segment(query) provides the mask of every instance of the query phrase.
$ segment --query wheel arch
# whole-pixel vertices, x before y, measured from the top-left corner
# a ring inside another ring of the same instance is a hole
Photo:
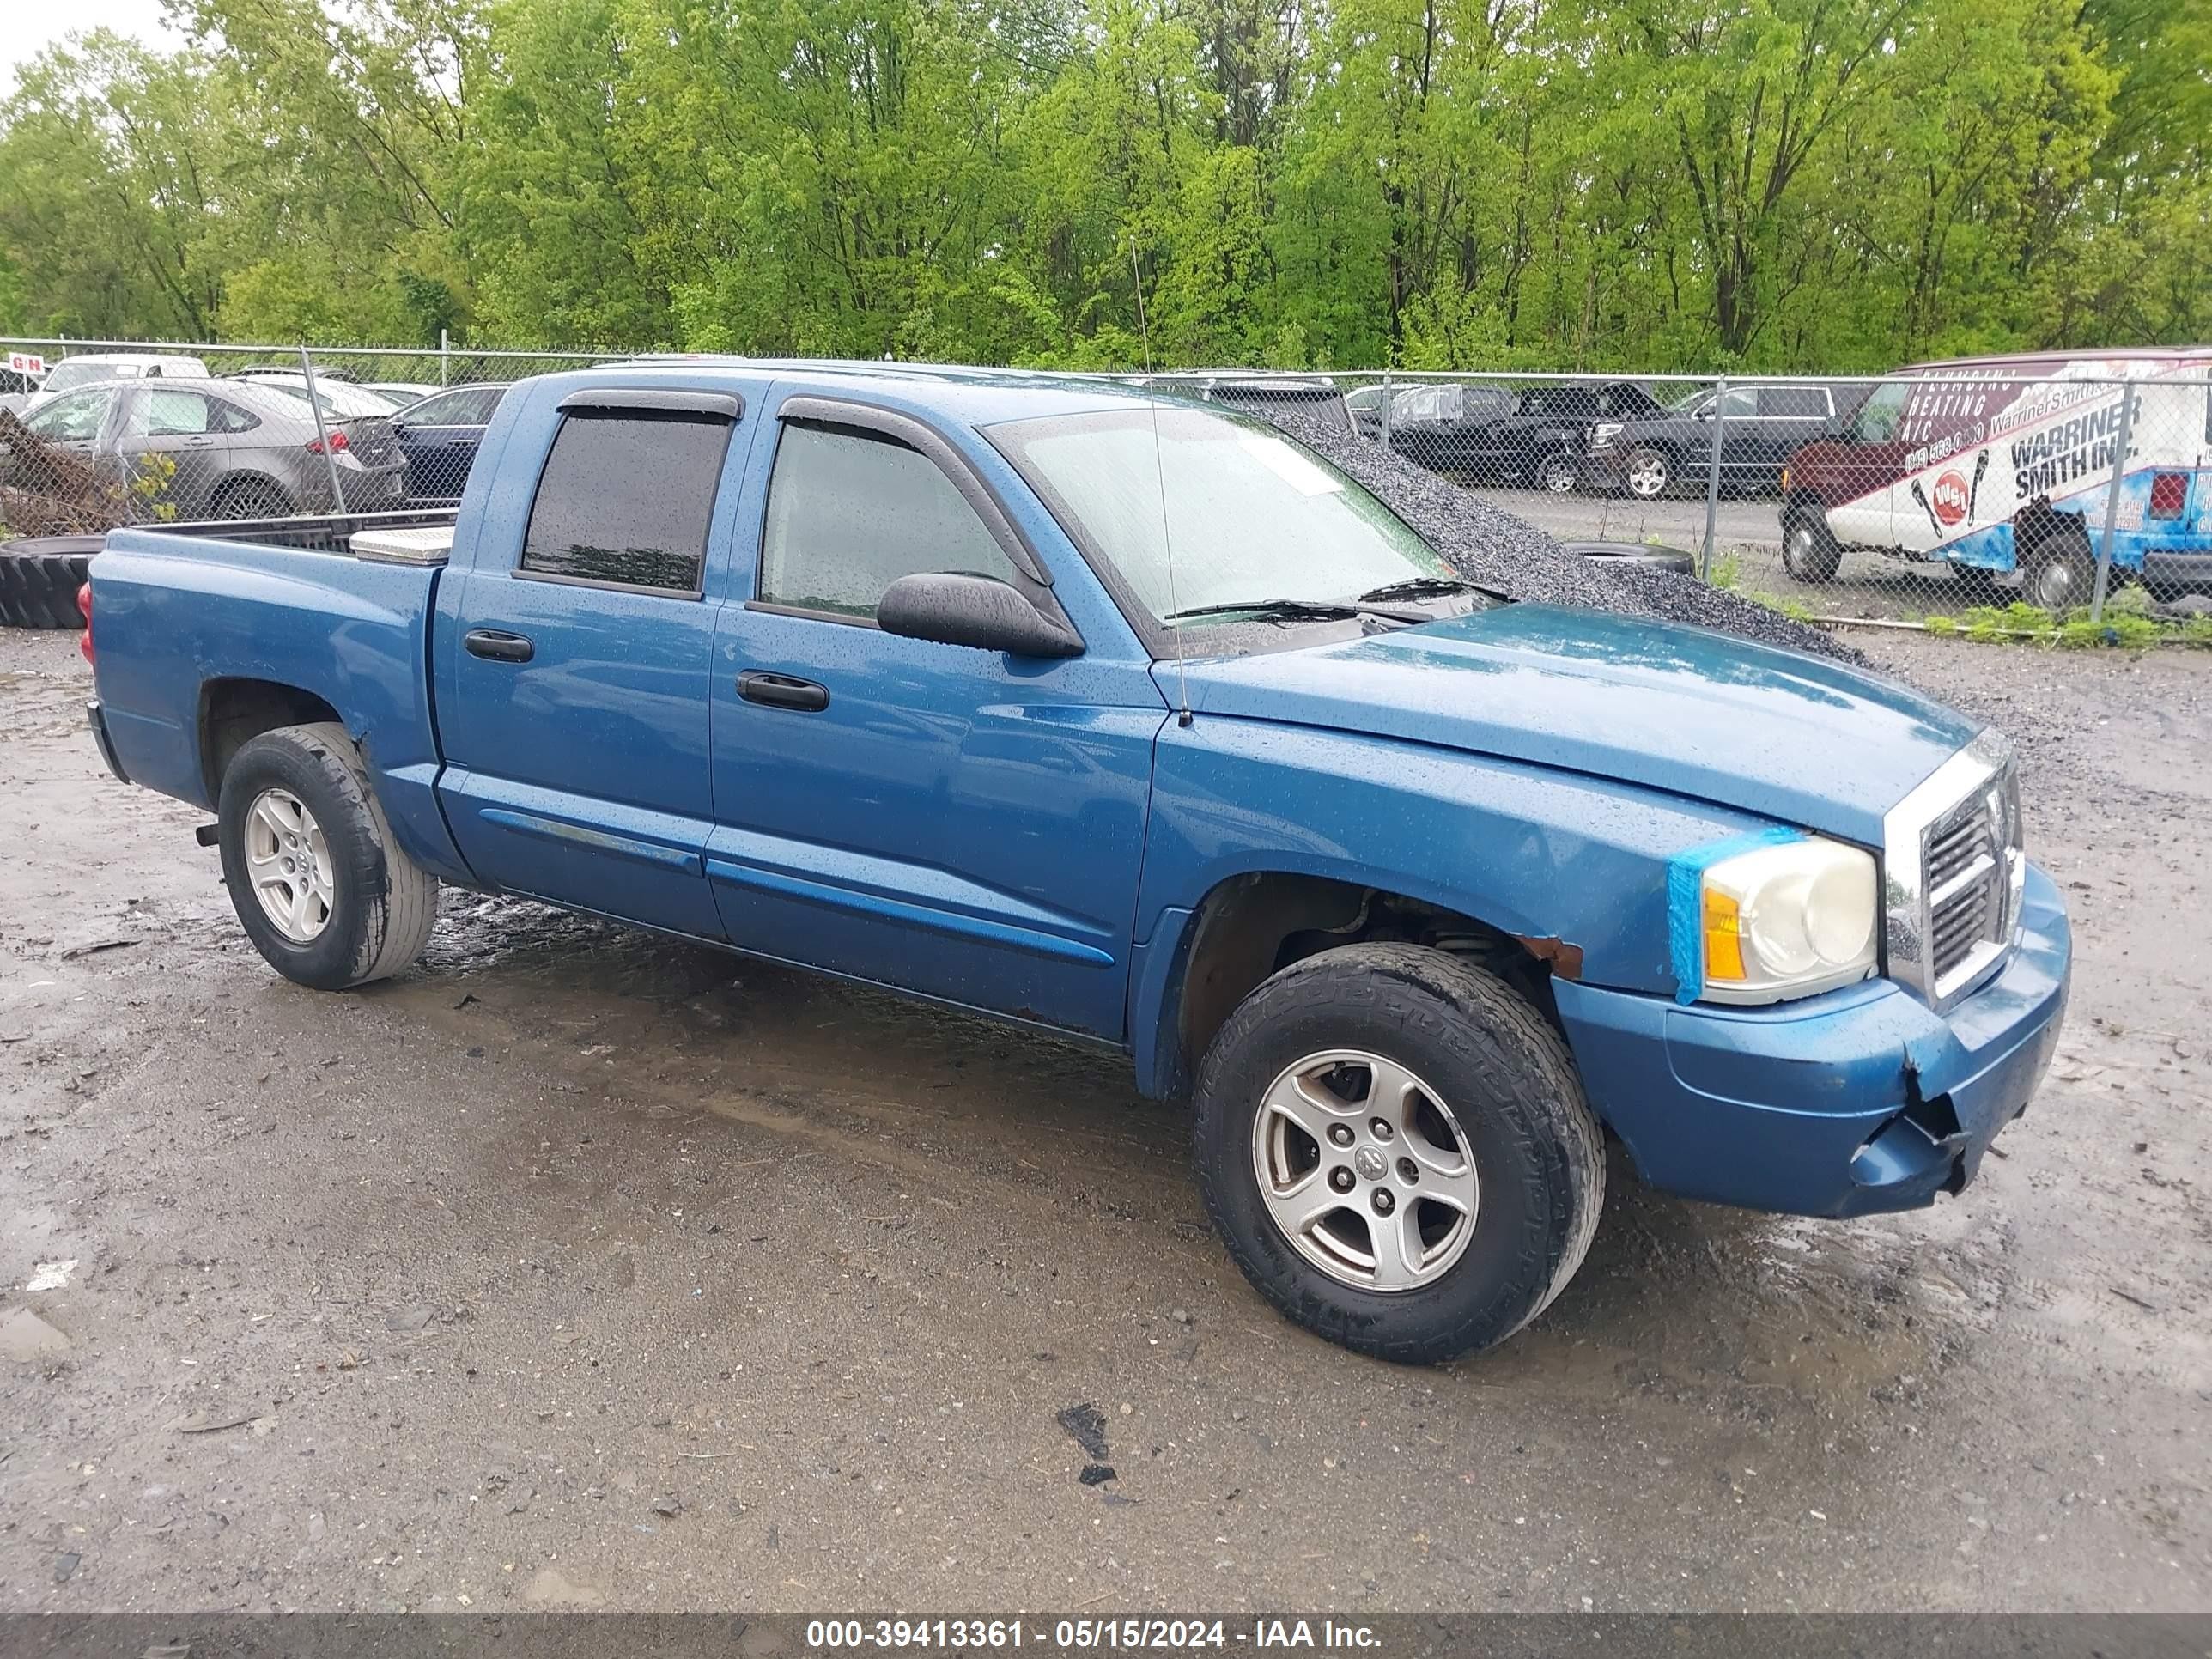
[[[1213,1036],[1254,988],[1280,969],[1323,951],[1353,943],[1394,941],[1431,946],[1487,968],[1526,995],[1547,1021],[1559,1024],[1550,982],[1554,973],[1581,976],[1582,948],[1559,938],[1520,933],[1452,905],[1376,884],[1284,868],[1262,868],[1224,877],[1188,911],[1176,937],[1162,996],[1134,1022],[1140,1085],[1157,1098],[1185,1094]]]
[[[196,728],[203,783],[210,805],[220,801],[222,778],[240,750],[258,735],[286,726],[324,722],[346,724],[328,700],[306,689],[276,680],[242,677],[221,677],[205,681],[201,687]]]

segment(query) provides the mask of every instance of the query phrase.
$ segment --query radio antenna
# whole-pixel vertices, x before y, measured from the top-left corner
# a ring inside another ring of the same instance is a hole
[[[1153,367],[1141,276],[1135,239],[1132,232],[1128,243],[1146,380],[1146,391],[1154,441],[1155,469],[1171,615],[1180,610],[1176,585],[1169,510],[1165,496],[1164,473],[1157,390],[1150,378]],[[1169,625],[1175,648],[1178,726],[1188,728],[1193,724],[1184,662],[1184,645],[1180,624],[1171,621]]]

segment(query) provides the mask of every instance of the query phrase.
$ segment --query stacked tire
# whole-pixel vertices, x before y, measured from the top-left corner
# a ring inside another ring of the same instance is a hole
[[[0,542],[0,625],[29,629],[77,630],[85,625],[76,599],[92,559],[100,550],[104,538],[95,535],[49,537]]]

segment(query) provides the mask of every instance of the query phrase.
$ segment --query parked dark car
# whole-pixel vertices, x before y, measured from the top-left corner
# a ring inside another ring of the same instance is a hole
[[[248,520],[331,507],[333,465],[345,509],[368,512],[396,507],[404,501],[404,465],[389,422],[381,419],[326,420],[321,431],[304,398],[250,381],[182,380],[116,380],[64,392],[23,416],[24,429],[62,455],[82,460],[143,495],[146,517]],[[55,487],[29,457],[0,447],[0,481],[33,492]]]
[[[1789,455],[1827,431],[1837,416],[1849,414],[1865,395],[1866,385],[1847,384],[1752,385],[1697,392],[1669,408],[1639,417],[1601,422],[1593,433],[1583,476],[1590,488],[1655,500],[1680,487],[1703,491],[1710,477],[1716,430],[1719,433],[1720,488],[1732,493],[1774,494]]]
[[[401,410],[395,418],[396,437],[407,465],[407,496],[414,502],[451,501],[460,496],[483,434],[508,384],[484,382],[456,387],[423,398]]]
[[[1618,422],[1662,412],[1662,406],[1632,381],[1548,383],[1520,390],[1487,385],[1448,386],[1412,389],[1391,404],[1390,447],[1418,465],[1468,483],[1484,486],[1523,485],[1562,494],[1575,488],[1592,432],[1602,422]],[[1416,392],[1434,394],[1423,401]]]

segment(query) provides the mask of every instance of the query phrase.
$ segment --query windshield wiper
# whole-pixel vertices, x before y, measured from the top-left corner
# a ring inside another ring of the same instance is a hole
[[[1349,620],[1362,614],[1357,605],[1340,603],[1318,603],[1291,599],[1273,599],[1219,603],[1182,609],[1167,614],[1162,620],[1170,623],[1222,615],[1249,614],[1263,620]]]
[[[1472,583],[1455,578],[1423,575],[1376,587],[1358,595],[1357,599],[1362,604],[1431,597],[1480,591]]]

